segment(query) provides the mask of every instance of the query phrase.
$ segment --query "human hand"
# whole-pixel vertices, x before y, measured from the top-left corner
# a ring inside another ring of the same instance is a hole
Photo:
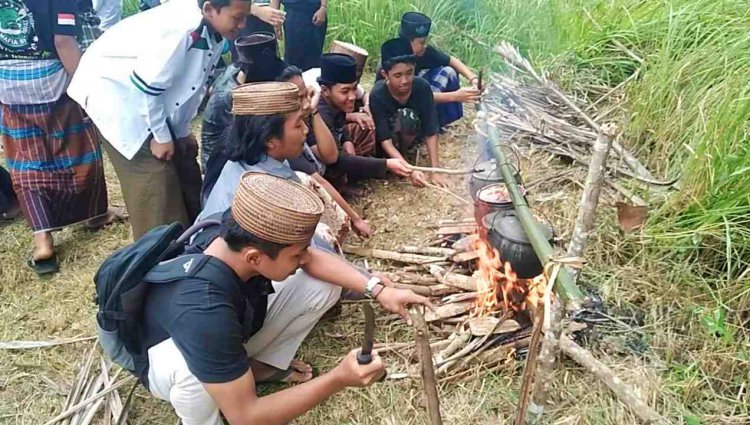
[[[347,115],[347,119],[351,122],[356,123],[363,130],[367,129],[372,130],[376,127],[372,118],[368,113],[362,112],[353,112],[348,114]]]
[[[356,151],[355,147],[353,143],[349,141],[347,141],[343,143],[343,149],[346,154],[352,156],[356,155]]]
[[[275,25],[274,28],[277,40],[278,41],[283,41],[284,39],[284,37],[282,27],[281,25]]]
[[[424,174],[420,171],[413,171],[410,176],[410,180],[413,186],[420,188],[426,187],[427,185],[427,181]]]
[[[155,138],[150,141],[150,149],[153,156],[158,159],[164,161],[170,161],[174,155],[175,149],[175,145],[173,141],[162,143],[157,142]]]
[[[361,239],[367,239],[371,237],[373,233],[370,225],[368,221],[361,218],[357,218],[356,220],[352,220],[352,229],[357,235]]]
[[[447,187],[447,182],[445,178],[442,174],[436,173],[431,173],[430,178],[430,182],[435,185],[439,187]]]
[[[325,23],[326,19],[327,8],[325,6],[321,6],[314,14],[312,19],[312,23],[316,26],[321,26]]]
[[[321,96],[321,91],[319,87],[311,86],[307,86],[308,92],[308,96],[310,103],[310,107],[311,111],[317,110]]]
[[[357,360],[358,348],[349,352],[337,367],[332,371],[343,384],[348,387],[366,387],[376,382],[384,375],[385,369],[385,365],[382,359],[374,349],[372,352],[372,361],[368,364],[360,365]]]
[[[275,27],[281,26],[285,20],[285,12],[275,8],[268,5],[263,6],[258,6],[253,8],[252,14],[261,20]]]
[[[402,177],[407,177],[412,174],[412,170],[409,168],[407,163],[402,159],[391,158],[386,160],[387,169],[397,176]]]
[[[476,102],[480,101],[480,91],[475,87],[462,87],[454,93],[456,93],[457,101],[464,103],[469,102]]]
[[[410,326],[412,322],[407,310],[408,306],[414,304],[421,304],[433,310],[436,309],[428,298],[416,294],[410,290],[398,289],[390,287],[384,287],[377,296],[376,299],[383,308],[393,313],[399,314]]]

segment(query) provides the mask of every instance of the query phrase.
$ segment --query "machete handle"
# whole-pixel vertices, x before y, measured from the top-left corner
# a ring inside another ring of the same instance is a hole
[[[366,365],[371,363],[372,361],[372,355],[363,353],[360,349],[357,353],[357,360],[358,364],[362,365]]]

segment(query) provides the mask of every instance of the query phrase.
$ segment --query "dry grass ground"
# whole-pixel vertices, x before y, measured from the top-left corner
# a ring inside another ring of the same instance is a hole
[[[25,264],[30,252],[31,235],[21,220],[0,230],[0,340],[40,340],[93,335],[94,310],[92,277],[101,261],[110,253],[129,242],[129,225],[118,224],[96,233],[73,227],[55,235],[62,271],[50,279],[38,279]],[[43,349],[0,352],[0,424],[38,424],[58,413],[90,342]],[[428,240],[434,231],[426,227],[441,219],[469,217],[468,206],[442,192],[431,189],[417,190],[405,183],[391,181],[368,184],[369,194],[354,204],[373,223],[377,233],[366,245],[390,249],[404,243],[419,245]],[[644,316],[640,330],[621,329],[617,332],[594,332],[590,343],[596,354],[636,387],[662,412],[674,418],[683,415],[684,393],[665,378],[663,351],[650,350],[648,341],[664,346],[676,346],[664,341],[681,337],[658,328],[663,321],[663,309],[654,308]],[[419,380],[407,380],[381,383],[367,389],[346,389],[294,422],[300,424],[426,424]],[[522,362],[511,362],[508,367],[492,373],[478,371],[464,381],[441,385],[440,392],[446,424],[487,424],[510,423],[515,413]],[[611,199],[605,198],[601,208],[599,233],[589,252],[592,268],[585,276],[615,311],[639,303],[642,291],[634,290],[633,284],[652,288],[660,286],[659,277],[647,269],[621,260],[629,254],[621,250]],[[546,424],[636,424],[634,416],[612,397],[604,386],[567,361],[557,372],[555,394],[558,404],[545,419]],[[570,170],[556,160],[537,152],[522,152],[522,168],[525,179],[533,187],[529,201],[551,219],[563,241],[568,236],[576,211],[583,171],[573,172],[568,179],[559,177]],[[341,317],[318,325],[301,349],[301,357],[325,372],[334,366],[345,352],[359,345],[363,320],[356,305],[345,305]],[[476,151],[469,124],[464,123],[442,141],[444,165],[451,167],[471,165]],[[136,424],[171,424],[177,421],[168,404],[138,390],[129,422]],[[380,314],[377,342],[411,341],[411,331],[399,321],[388,321]],[[728,416],[728,407],[711,409],[717,413],[708,423],[743,423],[742,408]],[[122,204],[119,189],[110,165],[106,165],[111,203]],[[468,199],[466,179],[452,178],[451,190]],[[405,360],[398,354],[386,357],[393,369],[404,370]],[[687,382],[698,395],[705,391],[699,380]],[[393,265],[370,262],[371,268],[387,268]],[[732,405],[714,396],[715,403]],[[608,267],[616,262],[624,265],[618,268]],[[694,354],[701,357],[699,344]]]

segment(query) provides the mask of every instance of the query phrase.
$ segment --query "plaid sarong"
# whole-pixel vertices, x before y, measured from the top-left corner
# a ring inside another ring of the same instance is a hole
[[[457,91],[460,87],[460,81],[457,73],[451,66],[444,66],[420,71],[419,76],[428,81],[434,92],[439,92],[443,93]],[[463,117],[463,105],[459,102],[454,102],[450,103],[436,104],[439,124],[441,129]]]
[[[101,152],[94,126],[84,115],[80,106],[64,94],[56,103],[29,105],[2,105],[2,119],[0,129],[7,165],[12,178],[13,187],[28,223],[34,232],[49,231],[106,214],[107,210],[107,196]]]
[[[79,23],[77,39],[82,52],[85,52],[88,47],[102,34],[102,30],[99,27],[100,23],[100,19],[93,10],[87,10],[85,11],[80,11],[77,15],[77,19]]]

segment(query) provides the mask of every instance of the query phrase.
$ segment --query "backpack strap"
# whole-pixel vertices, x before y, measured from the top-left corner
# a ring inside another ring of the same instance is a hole
[[[161,284],[175,282],[187,278],[196,278],[208,281],[215,281],[227,278],[225,271],[226,267],[215,266],[211,267],[206,265],[219,261],[215,257],[203,254],[186,254],[158,264],[144,277],[143,281],[154,284]]]

